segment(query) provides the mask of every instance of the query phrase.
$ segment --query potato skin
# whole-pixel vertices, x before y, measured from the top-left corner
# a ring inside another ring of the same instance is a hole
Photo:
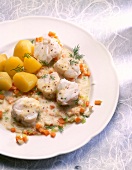
[[[35,87],[37,82],[37,78],[34,74],[23,72],[19,72],[17,73],[13,76],[13,80],[16,87],[22,92],[28,92],[29,91]]]
[[[16,45],[14,49],[14,54],[12,55],[19,57],[23,62],[24,60],[24,55],[27,53],[31,55],[32,56],[33,56],[34,50],[34,45],[28,40],[20,40]]]
[[[24,67],[26,72],[31,73],[36,73],[38,70],[39,72],[39,70],[42,66],[35,58],[31,57],[27,58],[28,57],[24,57]]]
[[[7,58],[6,54],[0,54],[0,71],[4,71],[4,69]]]
[[[10,77],[7,72],[0,72],[0,90],[9,90],[12,86],[12,81]]]
[[[21,68],[23,67],[23,63],[20,59],[20,58],[12,56],[6,60],[5,67],[5,71],[12,77],[18,72],[12,69],[15,69],[18,67],[22,67]],[[19,71],[23,71],[21,70],[19,69]]]

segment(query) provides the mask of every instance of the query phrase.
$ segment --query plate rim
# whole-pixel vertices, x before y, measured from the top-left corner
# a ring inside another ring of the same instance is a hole
[[[100,42],[93,36],[85,29],[70,21],[69,21],[62,19],[54,17],[46,16],[24,16],[26,17],[21,17],[17,19],[13,20],[9,20],[0,22],[0,25],[6,24],[10,24],[24,20],[29,19],[34,19],[39,18],[43,20],[44,19],[56,20],[60,22],[64,22],[65,23],[75,27],[84,32],[96,43],[107,53],[107,56],[109,56],[110,62],[112,64],[110,64],[113,69],[116,78],[117,88],[115,100],[116,101],[111,112],[112,112],[107,119],[103,125],[97,130],[86,140],[79,145],[78,145],[72,149],[71,149],[66,152],[67,151],[62,151],[56,152],[53,154],[49,154],[51,155],[44,157],[46,156],[42,155],[44,156],[32,157],[31,158],[22,156],[17,156],[10,154],[5,153],[0,151],[0,155],[1,153],[2,155],[18,159],[32,160],[45,159],[51,158],[56,156],[69,153],[76,150],[80,148],[86,144],[94,137],[103,131],[110,121],[113,116],[117,106],[119,97],[119,82],[117,74],[116,69],[112,56],[106,47]]]

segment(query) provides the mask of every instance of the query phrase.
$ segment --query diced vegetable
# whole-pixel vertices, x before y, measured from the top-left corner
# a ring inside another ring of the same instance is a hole
[[[0,94],[0,100],[4,100],[5,96],[2,94]]]
[[[34,45],[28,40],[20,40],[16,45],[14,49],[14,56],[15,56],[19,57],[23,62],[24,58],[25,53],[30,53],[28,54],[33,55],[34,49]]]
[[[18,72],[24,71],[23,70],[23,62],[17,57],[12,56],[11,58],[10,56],[10,58],[6,60],[5,67],[5,71],[12,77]]]
[[[63,118],[59,118],[58,122],[61,124],[65,124],[65,120]]]
[[[16,132],[16,129],[13,127],[10,129],[12,133]]]
[[[9,73],[4,72],[0,72],[0,90],[9,90],[12,86],[12,81],[9,75],[7,74]]]
[[[82,114],[86,111],[85,110],[82,106],[80,109],[80,113]]]
[[[75,120],[76,123],[80,123],[81,122],[81,118],[79,117],[78,116]]]
[[[0,54],[0,71],[4,71],[4,68],[7,58],[6,54]]]
[[[21,144],[27,143],[28,139],[27,135],[23,134],[22,135],[20,134],[21,135],[17,134],[16,137],[16,141],[19,145],[23,145]]]
[[[37,82],[37,78],[34,74],[23,72],[18,72],[20,73],[16,73],[13,78],[14,83],[17,88],[21,91],[23,92],[27,92],[34,88]]]
[[[3,112],[1,111],[0,111],[0,118],[1,120],[3,116]]]
[[[56,136],[56,133],[52,131],[51,130],[50,136],[53,138]]]
[[[97,105],[101,105],[102,101],[100,100],[95,100],[94,104]]]
[[[26,72],[30,73],[34,73],[38,71],[42,66],[36,59],[30,56],[31,57],[24,57],[24,67]]]

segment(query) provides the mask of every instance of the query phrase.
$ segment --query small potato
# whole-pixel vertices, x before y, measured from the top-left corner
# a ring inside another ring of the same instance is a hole
[[[16,73],[13,77],[13,80],[15,85],[20,91],[24,92],[28,92],[29,91],[33,88],[34,88],[37,82],[37,78],[34,74],[23,72],[18,72],[20,73]]]
[[[12,81],[10,77],[7,72],[0,72],[0,90],[9,90],[12,86]]]
[[[34,73],[38,71],[42,66],[37,60],[32,57],[26,58],[28,57],[24,57],[24,67],[26,72],[30,73]]]
[[[4,71],[4,68],[7,58],[6,54],[0,54],[0,71]]]
[[[6,60],[5,67],[5,71],[12,77],[18,72],[23,71],[23,62],[17,57],[12,56],[11,58],[10,56],[10,58]]]
[[[23,62],[24,58],[25,53],[30,53],[28,54],[33,55],[34,51],[34,45],[28,40],[20,40],[16,45],[14,49],[14,54],[12,55],[19,57]]]

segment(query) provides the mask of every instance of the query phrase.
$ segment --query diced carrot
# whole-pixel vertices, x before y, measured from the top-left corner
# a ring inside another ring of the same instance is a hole
[[[54,109],[56,107],[54,105],[50,105],[50,109]]]
[[[40,132],[46,136],[47,136],[51,133],[47,130],[45,129],[42,130],[44,131]]]
[[[23,139],[20,135],[16,135],[16,142],[21,145],[22,144],[24,143]]]
[[[78,116],[75,120],[76,123],[80,123],[81,122],[81,118],[79,117]]]
[[[28,134],[27,130],[23,130],[23,134]]]
[[[83,73],[85,74],[83,75],[90,77],[91,73],[88,71]]]
[[[57,34],[51,31],[49,31],[48,36],[53,37],[57,36],[55,35]]]
[[[43,41],[43,37],[37,37],[36,40],[36,42],[42,42]]]
[[[58,39],[58,36],[56,35],[53,37],[56,39]]]
[[[89,101],[86,101],[86,107],[90,106],[89,105]]]
[[[43,128],[39,128],[38,131],[41,133],[43,133],[44,128],[43,130]]]
[[[39,38],[36,38],[36,42],[39,42]]]
[[[18,135],[16,135],[16,141],[21,140],[22,140],[22,137]]]
[[[60,124],[65,124],[65,122],[63,118],[59,118],[58,121]]]
[[[53,138],[56,136],[56,133],[52,131],[51,130],[50,136]]]
[[[3,116],[3,112],[1,111],[0,111],[0,118],[1,120]]]
[[[36,123],[36,129],[38,130],[43,127],[42,126],[40,123]]]
[[[83,74],[81,73],[78,77],[78,78],[82,78]]]
[[[39,42],[42,42],[43,41],[43,37],[39,37]]]
[[[82,63],[80,63],[80,69],[83,74],[84,71],[84,67]]]
[[[3,100],[4,100],[5,96],[2,94],[0,94],[0,99]]]
[[[29,140],[28,139],[27,135],[23,135],[23,137],[22,138],[25,143]]]
[[[16,129],[14,127],[9,130],[14,133],[15,131],[16,133]]]
[[[80,113],[82,113],[83,114],[85,110],[82,106],[80,109]]]
[[[27,131],[27,135],[32,136],[32,135],[36,135],[38,133],[35,131]],[[24,134],[25,134],[25,133],[24,132]]]
[[[94,104],[97,105],[101,105],[102,101],[100,100],[95,100]]]

